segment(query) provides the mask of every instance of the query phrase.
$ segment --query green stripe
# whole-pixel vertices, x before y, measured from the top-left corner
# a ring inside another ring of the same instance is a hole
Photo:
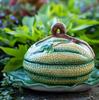
[[[33,72],[29,70],[25,69],[26,71],[27,72],[31,74],[37,75],[38,76],[45,77],[45,76],[49,78],[64,79],[76,79],[78,77],[82,77],[90,74],[92,71],[90,71],[85,74],[80,75],[71,77],[70,76],[66,76],[56,75],[49,74],[51,75],[47,74],[44,74]]]
[[[33,81],[42,83],[52,85],[65,85],[69,84],[67,85],[75,84],[79,84],[83,82],[88,79],[88,76],[86,75],[82,77],[78,77],[71,79],[73,78],[65,78],[63,79],[59,78],[55,78],[44,76],[43,77],[38,75],[33,74],[32,72],[32,74],[28,73],[27,73],[31,78]],[[75,81],[80,81],[77,83],[75,83]],[[86,79],[83,78],[86,77]],[[62,82],[63,81],[65,82]],[[71,82],[68,82],[69,81]]]
[[[54,52],[65,52],[63,53],[68,52],[75,53],[83,55],[80,53],[80,52],[72,50],[67,49],[69,50],[67,50],[63,48],[64,49],[54,49]]]
[[[65,63],[61,64],[58,64],[54,63],[56,64],[48,63],[39,62],[31,61],[27,60],[29,59],[24,59],[24,61],[26,61],[28,63],[35,64],[48,65],[65,65],[65,66],[68,65],[66,66],[71,65],[69,66],[76,65],[82,65],[90,63],[95,60],[93,60],[93,59],[89,61],[82,64],[75,63],[73,64],[68,63],[66,64]]]

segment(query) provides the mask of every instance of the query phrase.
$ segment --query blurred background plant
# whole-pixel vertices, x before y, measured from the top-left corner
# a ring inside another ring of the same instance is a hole
[[[8,72],[16,69],[22,67],[22,63],[23,59],[25,53],[29,47],[31,45],[37,41],[51,34],[51,33],[50,29],[52,24],[57,22],[58,21],[62,22],[66,25],[67,33],[68,34],[75,37],[82,39],[86,41],[91,45],[95,52],[96,56],[96,66],[98,66],[99,64],[99,12],[98,14],[99,8],[99,0],[81,0],[83,1],[77,0],[49,0],[51,1],[45,0],[0,0],[0,69],[4,72]]]

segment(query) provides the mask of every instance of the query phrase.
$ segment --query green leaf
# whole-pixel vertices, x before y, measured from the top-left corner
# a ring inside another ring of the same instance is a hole
[[[8,28],[4,28],[4,30],[5,32],[10,34],[13,35],[14,31]]]
[[[85,34],[81,34],[83,35],[80,35],[80,38],[86,41],[90,44],[92,45],[99,44],[99,40],[95,39],[88,38]]]
[[[78,2],[75,0],[68,0],[68,4],[67,7],[68,11],[76,13],[79,13],[80,11],[79,6],[78,8],[75,4]]]
[[[19,48],[15,48],[3,47],[0,46],[0,50],[1,49],[7,54],[18,58],[18,57],[22,58],[25,53],[26,52],[28,47],[26,46],[28,45],[19,45]]]
[[[13,47],[18,40],[16,39],[11,40],[13,41],[9,41],[9,46]]]
[[[26,16],[28,17],[24,17],[22,21],[23,25],[30,27],[29,28],[31,32],[32,30],[32,29],[34,22],[34,17],[32,17]]]
[[[13,71],[11,70],[16,70],[16,69],[21,67],[23,62],[24,56],[28,48],[27,45],[19,45],[19,47],[17,48],[12,48],[4,47],[0,47],[0,49],[1,49],[7,54],[13,56],[11,59],[10,57],[10,59],[5,66],[3,71],[6,72]]]
[[[87,28],[91,26],[92,25],[82,25],[78,26],[74,28],[71,29],[71,32],[74,32],[82,30]]]
[[[86,19],[73,19],[74,21],[72,22],[75,22],[79,25],[91,25],[91,26],[99,24],[99,21]]]
[[[10,41],[8,39],[1,37],[0,36],[0,41],[5,42],[3,43]]]
[[[21,67],[22,67],[22,59],[12,58],[7,62],[7,63],[4,68],[3,71],[4,72],[9,72],[17,69]]]
[[[46,14],[46,16],[49,12],[50,6],[51,5],[47,4],[43,6],[42,6],[39,11],[38,13],[41,14]]]
[[[0,46],[1,51],[2,50],[7,54],[13,56],[17,56],[18,52],[19,53],[17,49],[6,47],[2,47]]]
[[[75,28],[74,26],[71,30],[71,32],[74,32],[82,30],[92,26],[99,25],[99,21],[86,19],[82,19],[76,18],[78,19],[73,18],[72,21],[72,23],[76,23],[77,24]]]
[[[28,46],[26,45],[19,45],[19,47],[17,57],[19,57],[23,59],[24,57],[24,55],[28,49]]]
[[[71,9],[73,8],[75,4],[75,0],[69,0],[68,3],[68,8]]]

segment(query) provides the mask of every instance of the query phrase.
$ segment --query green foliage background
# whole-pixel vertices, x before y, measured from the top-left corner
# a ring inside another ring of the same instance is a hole
[[[86,8],[91,4],[93,0],[86,0],[82,1],[78,0],[56,0],[55,2],[51,1],[47,4],[42,7],[35,16],[31,17],[24,17],[22,20],[22,25],[20,25],[17,27],[13,27],[12,29],[8,28],[0,29],[0,53],[6,56],[1,58],[0,62],[4,64],[2,65],[5,65],[3,72],[7,72],[15,70],[18,68],[22,67],[22,66],[24,55],[29,47],[34,43],[39,40],[51,34],[51,27],[54,23],[59,22],[63,22],[66,26],[67,34],[81,39],[86,41],[91,45],[95,52],[96,56],[96,65],[98,68],[99,56],[99,14],[98,12],[99,8],[97,5],[88,9]],[[97,3],[95,0],[93,3]],[[3,63],[2,61],[3,58]],[[6,58],[8,59],[5,59]]]

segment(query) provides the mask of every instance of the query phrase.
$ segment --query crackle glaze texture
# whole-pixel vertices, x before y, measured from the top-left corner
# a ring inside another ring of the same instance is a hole
[[[31,46],[25,55],[23,63],[24,68],[32,80],[38,83],[42,83],[52,85],[65,85],[80,84],[88,79],[89,75],[93,69],[94,67],[94,53],[90,46],[85,42],[69,36],[67,34],[66,36],[61,34],[62,35],[58,36],[57,37],[56,29],[52,30],[52,33],[56,33],[56,34],[53,34],[53,36],[50,36],[38,42]],[[64,32],[64,28],[63,30],[59,29],[62,30],[59,32]],[[57,28],[56,25],[55,27]],[[53,32],[54,30],[55,32]]]

